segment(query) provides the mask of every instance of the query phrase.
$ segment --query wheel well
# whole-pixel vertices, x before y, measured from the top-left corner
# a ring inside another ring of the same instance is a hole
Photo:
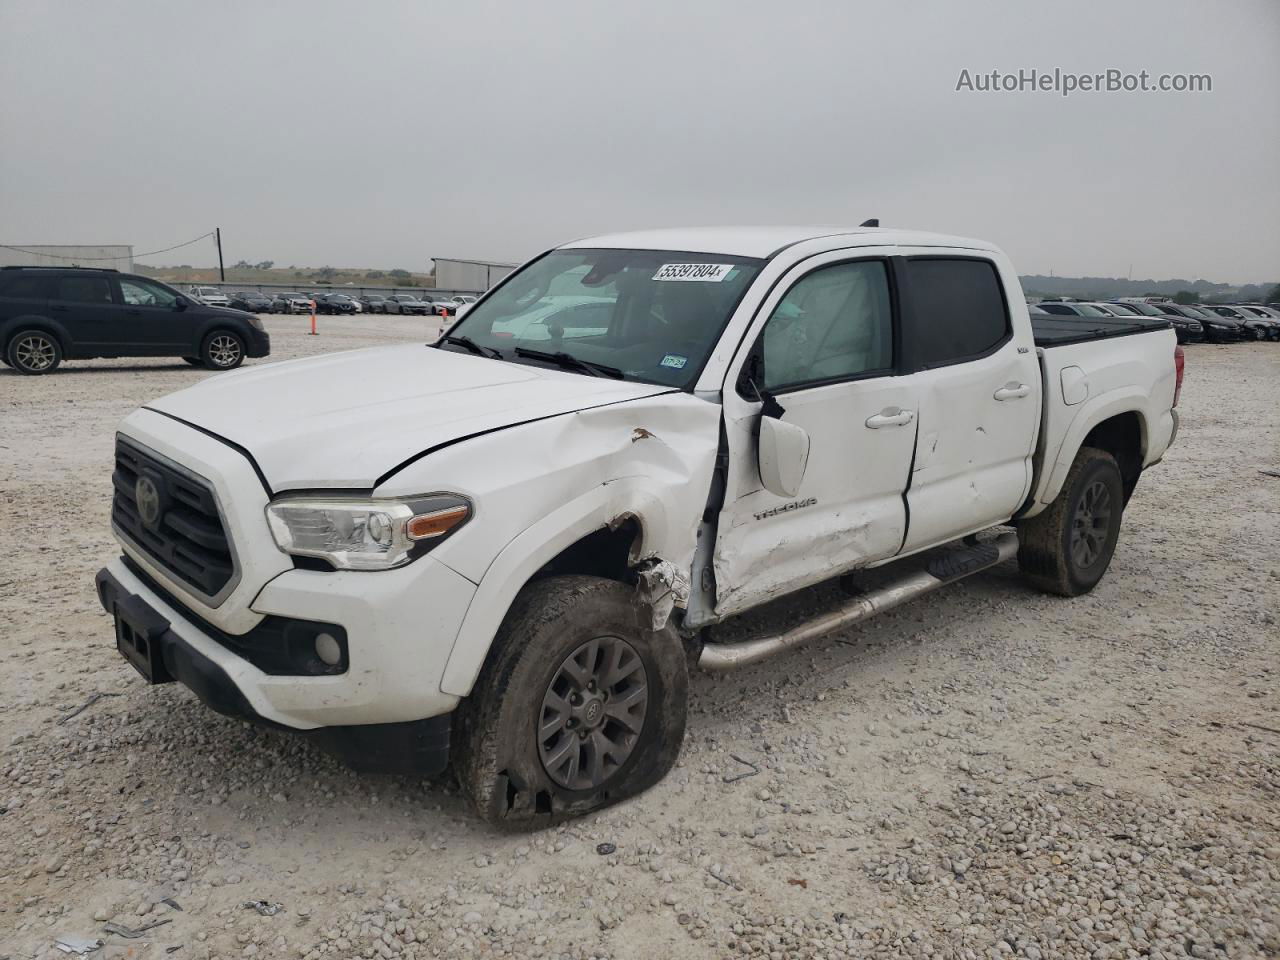
[[[639,523],[633,518],[627,518],[618,524],[593,531],[567,547],[536,571],[530,580],[551,576],[571,574],[591,575],[622,582],[634,582],[631,567],[631,552],[641,533]]]
[[[1120,469],[1126,503],[1132,494],[1142,470],[1144,455],[1144,436],[1141,419],[1136,412],[1128,412],[1110,418],[1096,425],[1085,438],[1082,445],[1094,447],[1108,452],[1115,458]]]
[[[0,341],[0,352],[7,353],[10,343],[20,332],[28,330],[38,330],[50,334],[58,343],[65,357],[68,351],[68,344],[66,338],[51,324],[39,321],[21,322],[15,324],[5,333]]]

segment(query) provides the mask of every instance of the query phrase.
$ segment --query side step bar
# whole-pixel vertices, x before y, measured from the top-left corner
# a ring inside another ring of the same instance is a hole
[[[729,643],[709,643],[704,646],[698,662],[699,667],[710,672],[722,672],[753,664],[891,608],[1014,557],[1018,548],[1017,533],[1009,532],[1001,535],[991,542],[946,553],[929,563],[926,569],[911,573],[863,595],[844,605],[782,633]]]

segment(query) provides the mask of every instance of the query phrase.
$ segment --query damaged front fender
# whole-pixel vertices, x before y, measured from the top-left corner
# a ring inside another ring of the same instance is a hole
[[[637,578],[636,596],[639,603],[650,611],[652,629],[656,632],[665,628],[675,607],[686,608],[690,591],[690,581],[687,573],[669,561],[657,558],[644,561],[636,570]]]

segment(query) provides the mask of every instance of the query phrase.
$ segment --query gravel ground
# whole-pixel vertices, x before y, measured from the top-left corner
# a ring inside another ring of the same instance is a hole
[[[210,374],[163,360],[74,362],[52,378],[23,378],[0,368],[0,612],[7,662],[0,674],[0,957],[57,957],[55,937],[102,938],[96,957],[734,957],[1280,957],[1280,627],[1280,480],[1260,471],[1280,469],[1280,347],[1189,347],[1182,434],[1164,462],[1140,482],[1111,570],[1094,594],[1068,602],[1028,591],[1010,564],[800,652],[724,678],[695,675],[687,746],[673,775],[641,798],[591,818],[536,835],[497,835],[473,821],[451,782],[355,776],[296,739],[215,716],[178,685],[148,689],[114,652],[110,624],[93,595],[92,574],[116,552],[107,525],[113,425],[136,405]],[[269,318],[277,359],[424,336],[424,320],[320,318],[321,336],[308,338],[301,318]],[[820,587],[750,618],[795,620],[835,598]],[[135,940],[104,931],[108,921],[135,930],[154,925]]]

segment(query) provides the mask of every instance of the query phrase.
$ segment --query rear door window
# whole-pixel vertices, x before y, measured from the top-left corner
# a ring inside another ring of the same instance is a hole
[[[1003,289],[994,263],[988,260],[938,257],[908,258],[906,267],[910,288],[910,299],[913,318],[913,354],[916,368],[930,368],[978,359],[993,352],[1011,337],[1011,326]],[[1041,307],[1052,313],[1074,313],[1042,302]]]
[[[63,301],[88,304],[107,305],[113,303],[110,282],[105,277],[65,276],[58,279],[56,298]]]

